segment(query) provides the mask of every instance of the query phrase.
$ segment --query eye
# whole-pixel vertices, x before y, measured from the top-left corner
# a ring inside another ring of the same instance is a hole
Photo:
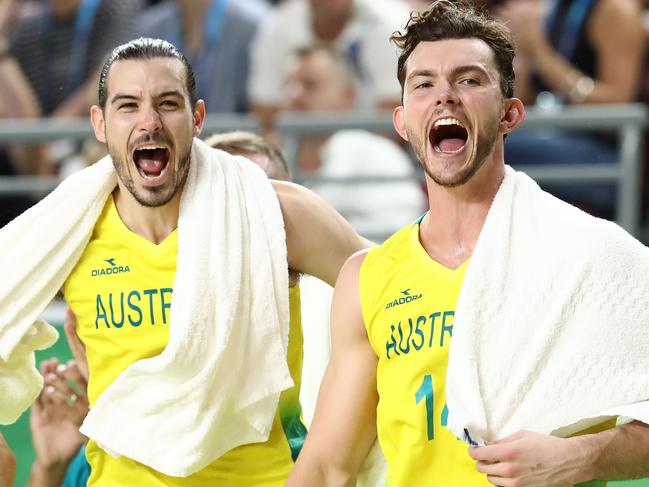
[[[464,78],[459,81],[459,84],[470,86],[477,86],[480,84],[478,80],[473,78]]]
[[[134,102],[127,102],[119,105],[118,108],[120,110],[133,110],[137,108],[137,104]]]
[[[161,107],[171,109],[177,108],[180,105],[175,100],[167,99],[168,100],[163,100],[160,104]]]
[[[424,81],[415,85],[415,89],[423,89],[432,87],[434,85],[430,82],[428,81]]]

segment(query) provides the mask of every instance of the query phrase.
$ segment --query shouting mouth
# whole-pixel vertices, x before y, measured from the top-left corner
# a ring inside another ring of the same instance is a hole
[[[133,160],[139,174],[144,181],[152,185],[159,184],[164,182],[170,157],[170,152],[167,147],[160,145],[146,145],[138,148],[133,151]]]
[[[468,133],[466,129],[458,119],[450,117],[439,118],[434,124],[429,134],[429,139],[434,151],[438,153],[452,155],[460,153],[465,147],[468,139]]]

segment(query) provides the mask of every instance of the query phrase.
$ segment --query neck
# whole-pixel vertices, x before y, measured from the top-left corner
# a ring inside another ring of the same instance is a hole
[[[183,32],[185,48],[190,52],[198,52],[203,46],[203,30],[204,20],[212,0],[182,0],[178,2],[180,11],[182,28]]]
[[[504,163],[492,160],[486,162],[468,182],[460,186],[451,188],[439,186],[427,176],[427,189],[430,208],[420,227],[420,239],[423,246],[432,258],[447,267],[454,269],[470,258],[492,203],[504,176]]]
[[[121,187],[121,182],[113,194],[116,207],[121,219],[129,230],[157,245],[166,239],[165,238],[177,228],[178,224],[181,188],[167,204],[157,207],[147,207],[140,204],[127,189]]]

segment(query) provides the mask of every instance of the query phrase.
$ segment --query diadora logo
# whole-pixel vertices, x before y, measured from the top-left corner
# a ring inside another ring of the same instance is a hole
[[[117,265],[114,258],[104,259],[104,262],[108,263],[110,267],[105,267],[91,270],[91,276],[94,277],[108,275],[117,274],[131,271],[128,265],[124,266]]]
[[[406,304],[421,298],[423,294],[411,294],[410,289],[409,288],[399,292],[403,295],[391,301],[386,304],[385,309],[387,309],[401,305]]]

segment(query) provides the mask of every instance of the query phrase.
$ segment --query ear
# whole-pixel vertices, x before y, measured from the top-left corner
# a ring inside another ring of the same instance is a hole
[[[196,103],[193,114],[194,136],[198,136],[201,132],[206,113],[204,100],[199,99]]]
[[[406,141],[408,141],[408,138],[405,125],[404,109],[405,108],[401,105],[394,108],[393,113],[393,124],[395,129],[400,136]]]
[[[106,143],[105,130],[105,125],[104,114],[102,108],[97,105],[93,105],[91,108],[90,115],[91,121],[94,131],[95,137],[99,142]]]
[[[504,134],[510,133],[524,121],[525,117],[525,109],[521,100],[517,98],[510,98],[505,100],[504,105],[504,113],[501,119],[500,124],[501,132]]]

